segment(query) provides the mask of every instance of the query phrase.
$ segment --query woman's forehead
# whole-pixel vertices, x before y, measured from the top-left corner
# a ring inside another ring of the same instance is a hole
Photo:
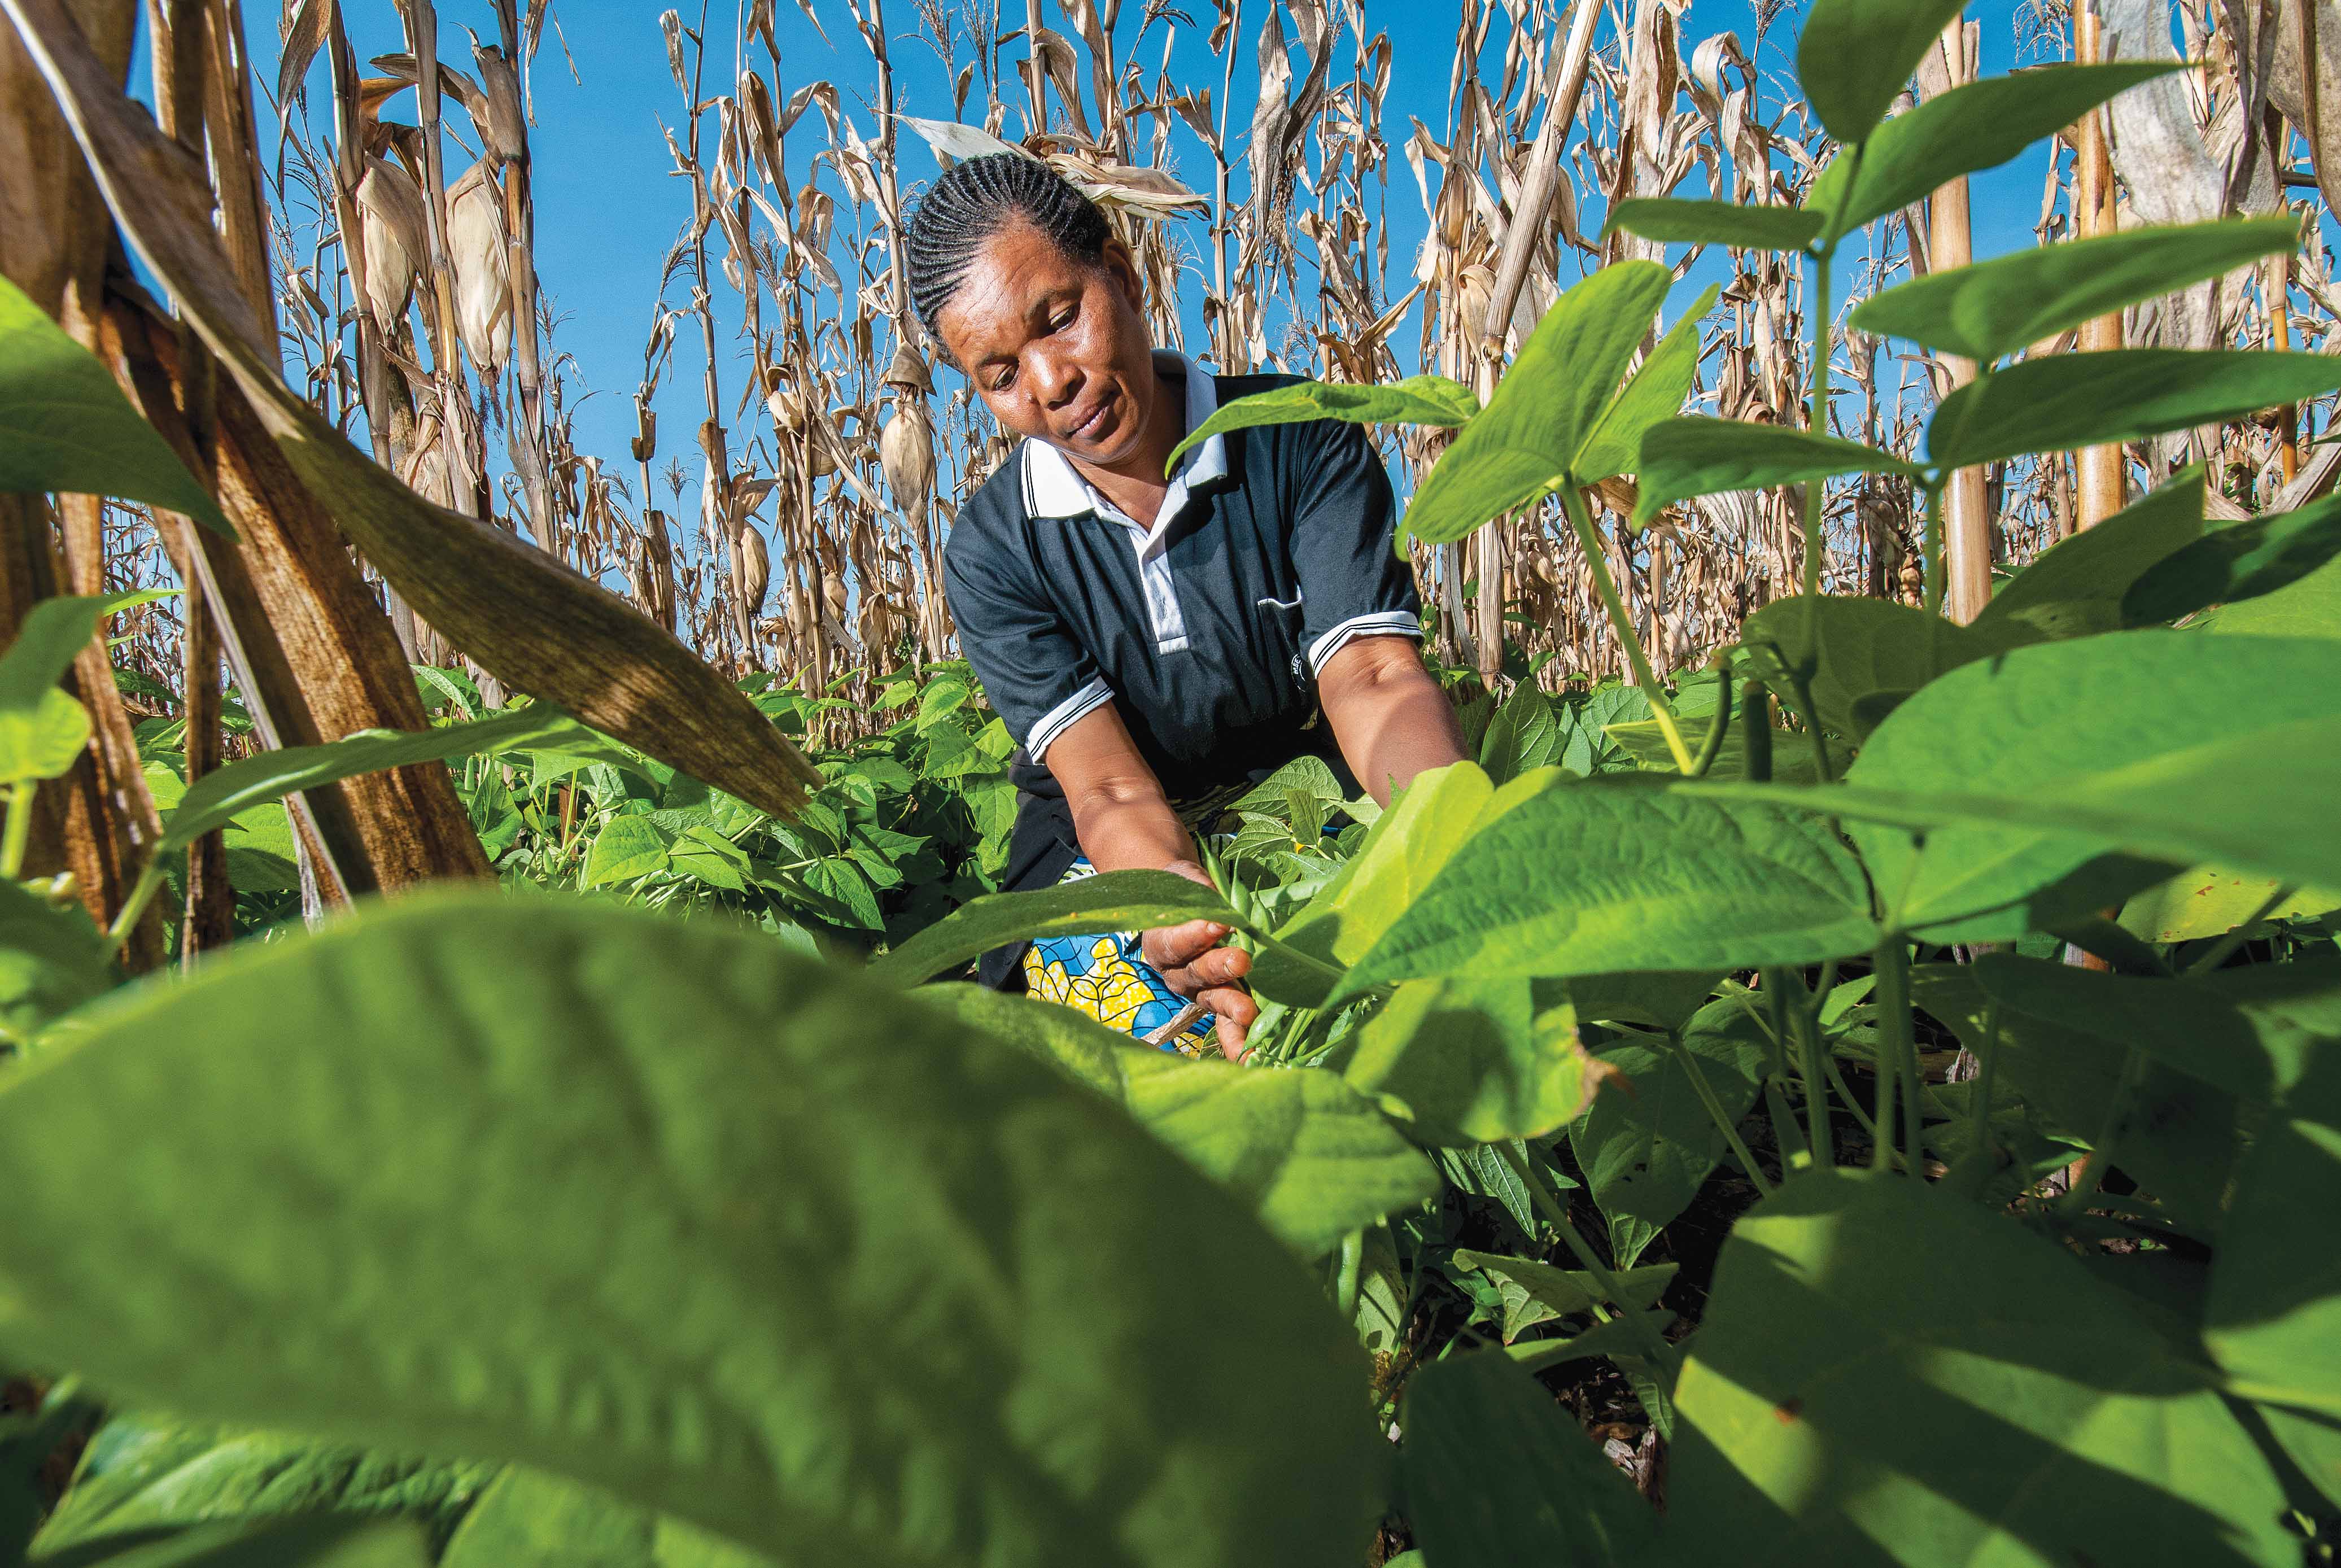
[[[957,340],[970,360],[1021,342],[1031,333],[1032,309],[1049,295],[1069,286],[1079,286],[1084,268],[1038,229],[1019,218],[987,237],[976,250],[965,276],[941,315],[948,335]]]

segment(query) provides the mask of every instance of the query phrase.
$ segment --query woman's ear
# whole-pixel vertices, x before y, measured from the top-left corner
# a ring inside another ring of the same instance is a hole
[[[1121,236],[1109,235],[1101,251],[1098,265],[1113,283],[1135,314],[1143,316],[1145,305],[1145,291],[1142,278],[1133,255]]]

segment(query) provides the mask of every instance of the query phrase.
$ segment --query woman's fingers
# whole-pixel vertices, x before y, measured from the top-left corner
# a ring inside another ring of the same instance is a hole
[[[1220,1053],[1229,1060],[1240,1062],[1249,1054],[1247,1044],[1249,1026],[1259,1018],[1259,1006],[1248,991],[1236,987],[1216,987],[1200,992],[1197,997],[1215,1013],[1215,1031]]]
[[[1230,934],[1229,926],[1207,920],[1195,920],[1175,926],[1158,928],[1146,934],[1141,944],[1142,953],[1153,966],[1168,974],[1171,971],[1186,967],[1214,949]]]

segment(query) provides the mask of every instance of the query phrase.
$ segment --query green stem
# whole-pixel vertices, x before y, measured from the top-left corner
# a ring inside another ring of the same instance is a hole
[[[0,838],[0,878],[14,880],[20,876],[28,842],[37,781],[28,779],[16,782],[10,787],[4,834]]]
[[[109,962],[118,955],[144,911],[164,883],[159,860],[151,858],[140,874],[106,937],[105,956]]]
[[[1768,690],[1759,679],[1750,678],[1741,691],[1741,718],[1743,746],[1743,775],[1748,783],[1769,783],[1772,775],[1772,734]]]
[[[2084,1213],[2112,1164],[2113,1155],[2146,1060],[2134,1046],[2128,1050],[2097,1134],[2083,1164],[2083,1174],[2072,1183],[2056,1210],[2060,1218],[2070,1220]]]
[[[1791,678],[1798,706],[1798,717],[1803,724],[1813,754],[1817,781],[1824,784],[1834,782],[1833,770],[1811,693],[1810,675],[1807,670],[1799,668],[1792,673]],[[1810,646],[1818,648],[1816,640]]]
[[[2279,884],[2271,894],[2246,919],[2223,936],[2210,948],[2188,964],[2186,973],[2189,977],[2209,973],[2218,968],[2250,938],[2255,929],[2298,889],[2296,884]]]
[[[1361,1228],[1345,1234],[1341,1243],[1336,1300],[1337,1309],[1345,1321],[1354,1321],[1361,1282],[1364,1232]]]
[[[1880,1030],[1878,1136],[1873,1164],[1882,1168],[1884,1148],[1894,1129],[1887,1109],[1894,1104],[1888,1088],[1898,1078],[1908,1103],[1902,1113],[1903,1158],[1914,1175],[1922,1170],[1920,1147],[1923,1102],[1919,1084],[1910,993],[1909,956],[1901,935],[1891,933],[1876,950],[1875,967]]]
[[[1798,1008],[1796,1014],[1800,1074],[1804,1080],[1807,1097],[1808,1140],[1814,1152],[1815,1161],[1834,1167],[1836,1156],[1832,1119],[1828,1104],[1828,1086],[1821,1068],[1824,1058],[1818,1014],[1828,989],[1828,975],[1825,973],[1821,988],[1810,999],[1810,1005]]]
[[[1686,775],[1694,772],[1694,758],[1684,742],[1642,644],[1630,622],[1608,568],[1602,544],[1574,484],[1564,484],[1560,491],[1561,501],[1587,560],[1597,590],[1656,718],[1679,771]]]
[[[1655,1366],[1670,1385],[1678,1368],[1679,1357],[1650,1322],[1648,1314],[1636,1309],[1613,1273],[1593,1252],[1540,1174],[1535,1170],[1515,1141],[1506,1140],[1490,1145],[1519,1175],[1529,1189],[1533,1205],[1553,1224],[1584,1272],[1592,1276],[1598,1287],[1630,1323]]]
[[[1968,1157],[1974,1171],[1967,1196],[1979,1198],[1989,1174],[1992,1148],[1989,1118],[1998,1044],[2001,1002],[1994,995],[1987,1004],[1977,1077],[1971,1082],[1969,1114],[1973,1149]]]
[[[1876,1123],[1862,1109],[1832,1057],[1824,1054],[1823,1063],[1828,1079],[1865,1134],[1876,1142]]]
[[[1715,1093],[1696,1054],[1676,1034],[1669,1030],[1665,1037],[1680,1058],[1698,1097],[1761,1196],[1768,1197],[1774,1189],[1742,1139],[1735,1124]]]
[[[1718,669],[1718,704],[1716,714],[1691,770],[1694,776],[1705,777],[1718,756],[1731,724],[1734,691],[1727,666]],[[1719,654],[1718,660],[1718,665],[1727,665],[1728,661]]]

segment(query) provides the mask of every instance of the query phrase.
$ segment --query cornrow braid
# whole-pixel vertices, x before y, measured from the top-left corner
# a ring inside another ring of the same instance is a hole
[[[1041,161],[1022,155],[1001,153],[975,157],[957,165],[940,176],[921,197],[906,225],[904,257],[908,285],[918,317],[934,334],[938,317],[964,281],[981,245],[1015,216],[1031,224],[1066,255],[1088,265],[1099,262],[1112,231],[1099,206]]]

